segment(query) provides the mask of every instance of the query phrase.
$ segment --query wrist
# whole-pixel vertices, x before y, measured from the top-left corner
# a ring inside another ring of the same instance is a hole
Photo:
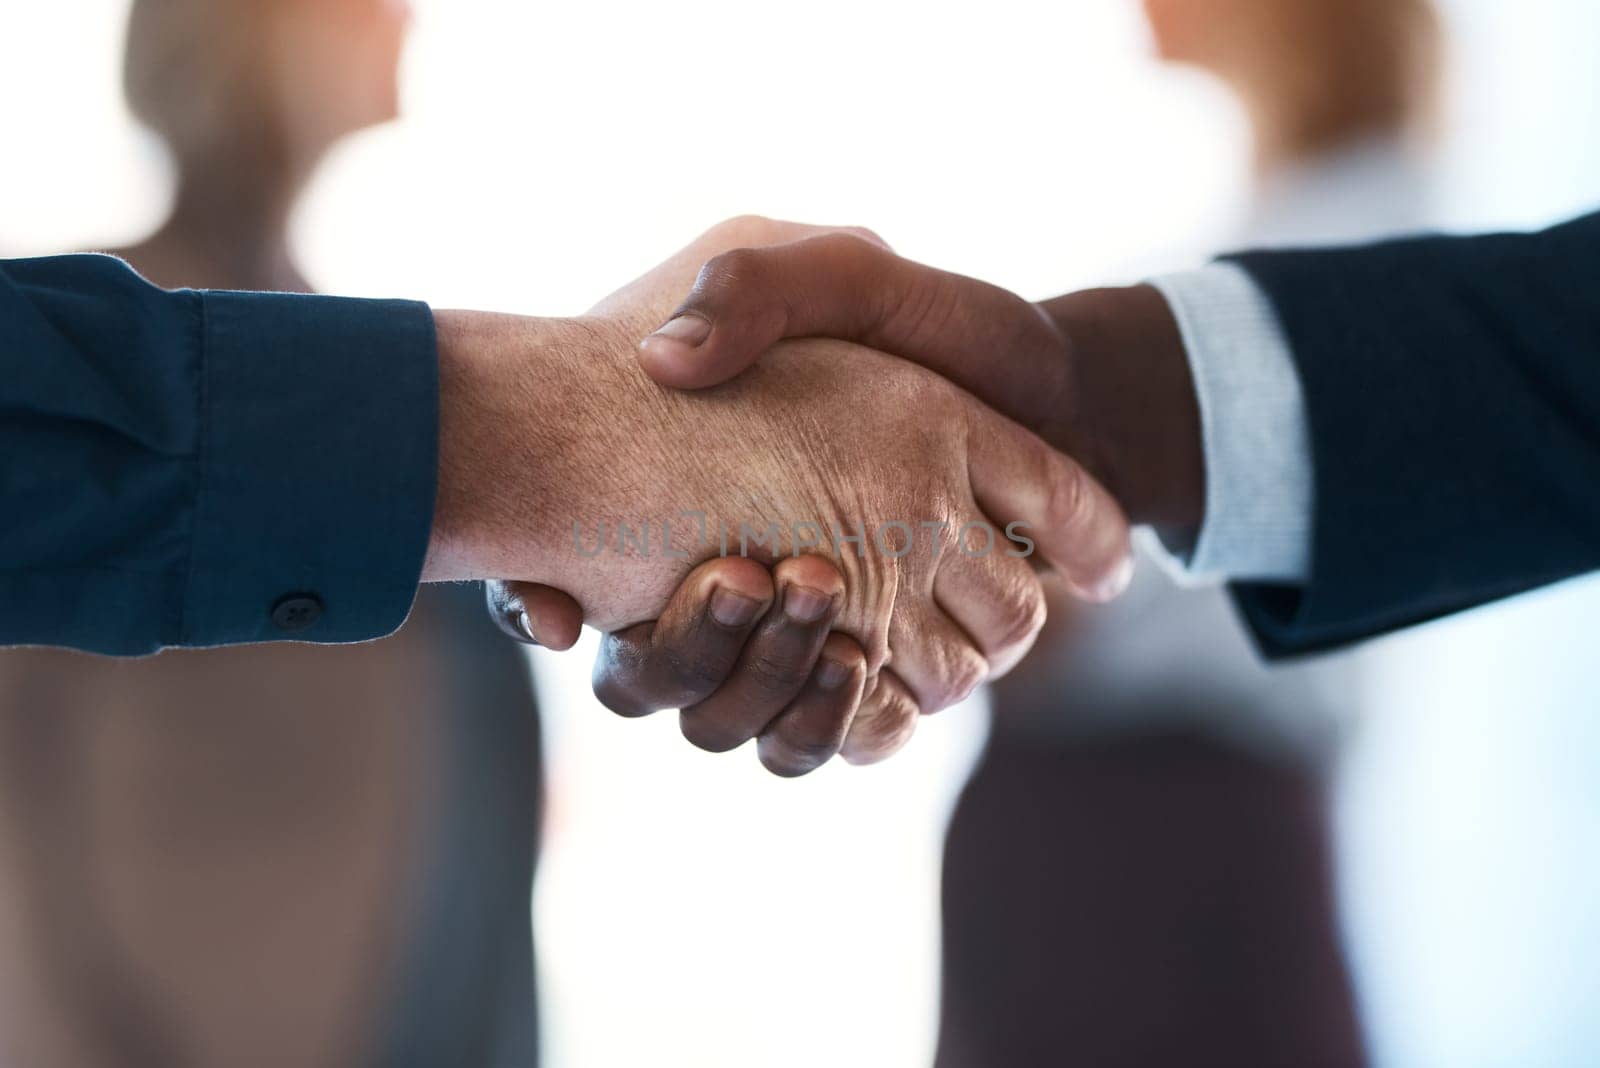
[[[567,321],[460,311],[435,312],[439,367],[439,439],[436,506],[422,581],[455,581],[494,578],[544,580],[538,566],[559,543],[553,518],[562,511],[554,497],[556,475],[586,408],[567,395],[577,379],[562,369],[593,364],[579,353],[582,331]]]
[[[1085,290],[1044,303],[1043,308],[1067,337],[1073,363],[1075,395],[1064,441],[1054,442],[1084,463],[1119,501],[1134,523],[1179,530],[1197,530],[1204,518],[1205,478],[1201,420],[1196,393],[1179,327],[1162,295],[1151,286]]]

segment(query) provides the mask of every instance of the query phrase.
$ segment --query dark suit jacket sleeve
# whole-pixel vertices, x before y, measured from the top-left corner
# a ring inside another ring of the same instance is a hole
[[[0,644],[49,644],[114,654],[139,654],[174,645],[214,645],[288,638],[335,643],[381,636],[403,622],[414,596],[431,527],[437,448],[437,361],[431,313],[423,304],[300,296],[159,290],[111,256],[73,256],[0,262]]]
[[[1264,289],[1279,314],[1304,385],[1313,451],[1315,502],[1312,576],[1304,587],[1241,586],[1235,591],[1244,614],[1270,656],[1318,651],[1492,601],[1600,567],[1600,221],[1599,214],[1535,235],[1416,239],[1351,250],[1260,253],[1234,257]]]

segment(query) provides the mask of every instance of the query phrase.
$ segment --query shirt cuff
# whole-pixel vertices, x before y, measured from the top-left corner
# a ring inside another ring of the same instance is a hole
[[[1201,417],[1206,481],[1205,519],[1193,546],[1183,549],[1169,545],[1186,579],[1199,583],[1225,580],[1301,584],[1310,576],[1314,504],[1312,450],[1302,387],[1289,344],[1268,298],[1244,270],[1233,264],[1215,264],[1198,270],[1162,277],[1150,283],[1165,296],[1178,323],[1189,360]]]
[[[181,638],[185,645],[216,645],[286,639],[345,643],[379,637],[399,628],[413,601],[431,531],[437,467],[438,395],[437,355],[432,314],[423,304],[292,295],[201,292],[202,370],[200,476]]]

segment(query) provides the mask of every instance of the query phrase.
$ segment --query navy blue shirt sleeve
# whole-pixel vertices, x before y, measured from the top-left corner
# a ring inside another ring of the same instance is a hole
[[[1244,614],[1269,656],[1319,651],[1441,616],[1600,568],[1600,214],[1536,234],[1420,238],[1346,250],[1268,252],[1236,257],[1270,298],[1289,340],[1306,398],[1315,485],[1311,578],[1303,587],[1244,585],[1235,590]]]
[[[344,643],[382,636],[402,624],[415,595],[431,528],[437,457],[437,358],[432,316],[425,304],[292,295],[160,290],[111,256],[70,256],[0,262],[0,644],[57,645],[116,655],[145,654],[167,646],[204,646],[286,639]]]

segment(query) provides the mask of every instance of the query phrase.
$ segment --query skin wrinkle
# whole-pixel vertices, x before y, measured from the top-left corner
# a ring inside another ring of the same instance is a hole
[[[1007,668],[1016,658],[1006,646],[1031,643],[1043,597],[1033,567],[1013,556],[974,562],[955,541],[965,526],[981,524],[993,532],[989,551],[1005,553],[1004,520],[1025,518],[1047,529],[1044,487],[1026,484],[1053,463],[1069,466],[1040,442],[930,372],[848,344],[809,339],[781,344],[716,388],[664,393],[638,377],[659,355],[666,383],[694,386],[695,332],[676,332],[678,353],[647,340],[639,363],[639,340],[688,305],[666,303],[691,283],[714,290],[770,277],[759,227],[741,234],[739,221],[717,228],[677,257],[599,304],[586,319],[581,337],[595,351],[570,355],[604,384],[605,403],[590,410],[595,391],[567,387],[560,378],[505,360],[499,370],[538,379],[539,388],[518,390],[532,410],[507,413],[513,420],[558,417],[589,428],[564,454],[524,464],[514,452],[501,465],[530,472],[540,484],[531,496],[566,495],[594,538],[597,525],[677,518],[672,544],[680,550],[694,546],[694,512],[736,537],[740,526],[777,530],[792,550],[794,522],[812,524],[824,542],[806,553],[833,560],[845,581],[846,597],[835,628],[846,659],[871,657],[872,688],[845,756],[863,761],[889,755],[880,741],[908,738],[919,710],[935,711],[968,694],[995,662]],[[529,516],[491,492],[444,502],[479,508],[454,520],[483,548],[472,572],[430,571],[434,579],[496,573],[582,591],[590,623],[624,627],[611,659],[596,669],[596,693],[619,709],[684,707],[667,699],[672,684],[650,651],[665,652],[672,674],[684,671],[683,607],[656,624],[652,599],[717,549],[705,544],[683,561],[613,544],[606,560],[560,558],[571,533],[538,526],[560,507]],[[860,691],[829,695],[785,669],[788,649],[761,645],[750,656],[770,659],[735,671],[745,686],[793,694],[791,731],[806,719],[807,699],[822,709]],[[722,722],[722,701],[704,685],[693,685],[703,709],[686,711],[685,734],[711,748],[750,734],[737,722]],[[1044,537],[1043,547],[1072,574],[1090,578],[1114,550],[1112,528],[1081,553],[1060,537]],[[894,314],[916,318],[918,332],[955,332],[956,345],[979,329],[969,316],[927,301]],[[764,305],[768,329],[817,319],[806,288]],[[880,523],[902,522],[919,543],[905,560],[872,545]],[[749,335],[748,321],[708,311],[712,347]],[[538,332],[560,327],[527,323],[521,362],[538,364]],[[863,238],[815,237],[836,253],[858,255]],[[859,525],[869,544],[863,555],[834,541]],[[767,739],[763,759],[783,764],[782,737]],[[807,239],[806,229],[785,224],[775,236]],[[471,455],[472,445],[445,441],[445,454]],[[444,466],[470,476],[474,465],[448,458]],[[929,524],[945,526],[936,558]],[[837,284],[857,290],[858,277],[847,270]],[[758,561],[772,561],[770,546],[749,552]],[[504,538],[506,529],[526,535],[520,546]],[[1055,334],[1047,320],[1035,319],[1035,331]],[[613,355],[626,352],[623,370],[610,365]],[[447,324],[441,360],[451,359]],[[858,662],[864,690],[868,664]],[[828,739],[810,738],[820,752]]]
[[[902,748],[916,728],[920,711],[897,678],[891,674],[879,675],[877,683],[865,700],[855,722],[859,732],[854,727],[843,752],[846,759],[856,763],[873,762],[882,754],[892,753]]]
[[[581,380],[537,374],[526,354],[547,349],[528,344],[520,329],[490,330],[487,336],[501,350],[491,364],[514,355],[522,377],[511,389],[489,391],[468,401],[468,422],[504,442],[506,426],[525,424],[527,412],[548,412],[528,435],[510,435],[528,451],[502,468],[540,470],[542,484],[583,498],[564,503],[505,492],[471,493],[469,506],[496,512],[475,521],[504,530],[538,529],[553,554],[536,580],[556,582],[575,568],[596,578],[573,586],[602,591],[583,606],[604,628],[627,626],[646,618],[695,564],[715,553],[711,545],[689,561],[633,558],[622,568],[615,559],[574,560],[570,529],[555,529],[550,516],[587,515],[586,527],[705,510],[710,521],[789,525],[797,516],[844,531],[860,520],[872,540],[872,525],[888,517],[919,521],[932,507],[953,524],[984,520],[970,493],[965,434],[949,435],[948,427],[965,427],[964,398],[924,370],[840,343],[809,341],[780,346],[766,365],[717,390],[685,396],[649,384],[632,358],[631,331],[593,320],[566,336],[587,347]],[[914,626],[914,616],[938,611],[930,596],[936,564],[926,551],[896,562],[872,546],[860,557],[847,545],[842,558],[826,552],[840,563],[850,592],[836,628],[860,641],[873,669],[881,669],[895,648],[925,641],[929,628]],[[860,420],[861,398],[847,384],[864,360],[878,362],[880,419]],[[607,418],[582,421],[593,434],[553,436],[536,428],[563,422],[577,407],[602,405]],[[459,497],[467,477],[447,474],[442,492]],[[937,667],[961,662],[959,653],[928,658]],[[898,631],[896,607],[916,607]],[[908,603],[898,597],[902,585],[918,594]],[[753,480],[744,471],[752,467],[763,475]]]
[[[906,567],[902,560],[880,552],[875,542],[875,529],[869,529],[865,535],[874,541],[863,558],[852,553],[845,563],[847,580],[857,576],[860,581],[878,584],[892,591],[882,607],[880,616],[873,620],[874,628],[870,633],[883,635],[882,644],[863,642],[870,679],[875,680],[876,676],[894,662],[896,649],[910,649],[921,640],[904,617],[895,611],[900,599]],[[930,518],[934,521],[948,521],[955,509],[943,494],[937,494],[926,500],[923,510],[938,513]],[[866,510],[873,506],[856,487],[853,513],[845,510],[841,514],[858,514],[870,528],[885,517],[870,517]],[[921,572],[922,580],[914,591],[920,595],[930,596],[939,560]],[[853,486],[845,471],[840,470],[824,485],[835,486]],[[906,484],[916,475],[914,470],[900,473],[893,484]],[[912,455],[920,456],[931,452],[931,448],[920,443]],[[931,546],[915,550],[932,560]],[[920,522],[922,517],[897,516],[905,521]],[[926,425],[918,422],[914,428],[921,433],[926,433]],[[851,566],[859,573],[852,577]]]
[[[877,586],[891,591],[877,614],[866,621],[864,633],[853,634],[865,653],[869,682],[893,660],[892,622],[898,597],[900,565],[898,561],[875,552],[859,555],[851,548],[843,554],[823,553],[836,563],[844,577],[846,589]],[[864,524],[871,523],[864,511],[872,505],[846,468],[844,457],[826,458],[812,452],[808,457],[819,485],[823,487],[827,502],[836,515],[860,517]],[[815,425],[815,433],[820,435],[826,432],[819,419]]]

